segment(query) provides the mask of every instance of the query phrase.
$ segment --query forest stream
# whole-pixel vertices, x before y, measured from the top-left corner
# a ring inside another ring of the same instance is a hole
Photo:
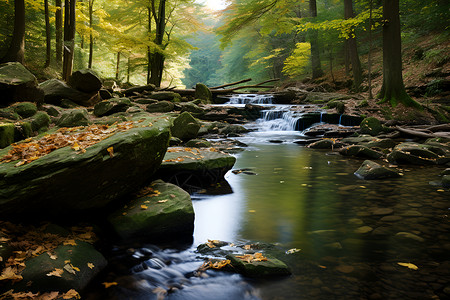
[[[449,204],[448,190],[443,190],[433,182],[443,169],[435,166],[408,166],[400,171],[405,175],[401,178],[366,181],[353,175],[363,161],[356,158],[344,158],[326,150],[314,150],[297,145],[291,142],[303,138],[302,132],[270,128],[262,119],[246,126],[259,129],[236,139],[248,145],[245,151],[236,154],[235,170],[244,169],[249,172],[230,172],[225,176],[226,182],[213,193],[197,193],[192,195],[195,213],[195,226],[193,243],[158,248],[152,245],[139,245],[133,249],[117,247],[111,251],[116,258],[116,268],[99,280],[119,282],[115,288],[91,291],[87,299],[310,299],[433,299],[433,295],[446,293],[450,283]],[[286,262],[293,275],[267,279],[252,279],[219,270],[196,271],[204,261],[195,249],[209,239],[224,241],[238,245],[264,244],[267,252]],[[269,143],[272,139],[282,140],[281,144]],[[120,272],[121,268],[129,271]]]

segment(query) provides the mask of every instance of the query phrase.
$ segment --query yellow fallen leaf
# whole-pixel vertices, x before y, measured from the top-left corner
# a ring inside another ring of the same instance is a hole
[[[57,255],[48,251],[46,253],[49,255],[50,259],[55,260],[57,259]]]
[[[73,289],[70,290],[66,293],[63,295],[63,299],[70,299],[74,298],[77,299],[81,299],[81,297],[77,291]]]
[[[74,274],[76,274],[76,270],[73,268],[71,264],[67,264],[62,268],[68,272],[68,273],[76,275]]]
[[[95,267],[93,263],[88,262],[87,265],[90,269],[93,269]]]
[[[46,276],[51,276],[62,277],[62,275],[64,271],[65,270],[61,269],[55,268],[54,270],[49,273],[46,274]]]
[[[74,266],[71,264],[70,265],[74,270],[79,272],[81,270],[79,268]]]
[[[248,212],[253,213],[257,212],[255,211],[257,210],[248,210]]]
[[[22,280],[24,278],[20,275],[16,274],[17,270],[17,269],[10,266],[3,270],[0,276],[0,281],[3,280],[11,280],[14,282]]]
[[[105,288],[109,288],[109,287],[118,285],[118,283],[116,282],[105,282],[101,283],[103,284]]]
[[[156,202],[158,203],[164,203],[168,201],[168,199],[163,199],[165,200],[160,200]]]
[[[63,242],[63,245],[70,245],[75,246],[78,244],[74,241],[76,240],[70,239],[72,240],[67,240]]]
[[[73,150],[78,151],[81,149],[81,148],[77,142],[75,142],[72,147]]]
[[[115,157],[114,156],[114,152],[113,147],[109,147],[108,149],[107,147],[107,150],[111,158]]]
[[[402,263],[401,262],[397,263],[398,265],[409,268],[409,269],[418,270],[418,267],[415,265],[411,263]]]
[[[244,245],[244,247],[242,247],[246,250],[250,250],[251,249],[251,245]]]
[[[140,209],[146,210],[148,207],[149,206],[143,205],[139,206],[142,208]]]
[[[288,250],[287,249],[286,254],[291,254],[301,251],[301,249],[293,248]]]
[[[437,192],[444,192],[446,191],[442,189],[438,189]]]

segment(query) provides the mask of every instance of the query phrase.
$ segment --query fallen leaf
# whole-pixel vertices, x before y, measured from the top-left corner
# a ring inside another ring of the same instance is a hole
[[[163,199],[165,200],[160,200],[156,202],[158,203],[164,203],[168,201],[168,199]]]
[[[77,299],[81,299],[81,297],[77,291],[73,289],[72,289],[67,292],[68,293],[63,294],[63,299],[70,299],[74,298]]]
[[[173,194],[168,195],[172,198],[173,198],[177,197]]]
[[[65,270],[61,269],[55,268],[54,270],[49,273],[46,274],[46,276],[51,276],[62,277],[62,275],[64,271]]]
[[[288,250],[287,249],[286,254],[291,254],[301,251],[301,249],[293,248]]]
[[[114,156],[114,152],[113,147],[109,147],[108,149],[107,147],[107,150],[111,158],[115,157]]]
[[[87,265],[90,269],[93,269],[95,267],[93,263],[88,262]]]
[[[73,150],[78,151],[81,149],[81,148],[77,142],[75,142],[72,147]]]
[[[72,240],[67,240],[63,242],[63,245],[70,245],[75,246],[78,244],[74,241],[76,240],[70,239]]]
[[[250,250],[251,249],[251,245],[245,245],[242,247],[246,250]]]
[[[401,262],[397,263],[398,265],[409,268],[409,269],[418,270],[418,267],[415,265],[411,263],[402,263]]]
[[[118,285],[118,283],[116,282],[105,282],[101,283],[103,284],[105,288],[109,288],[109,287]]]
[[[140,209],[146,210],[148,207],[149,206],[143,205],[139,206],[142,208]]]
[[[74,266],[71,264],[70,265],[75,271],[79,272],[81,270],[79,268]]]
[[[40,296],[39,300],[52,300],[56,299],[59,295],[59,292],[52,292],[48,293],[45,293]]]
[[[255,211],[257,210],[248,210],[248,212],[253,213],[257,212]]]
[[[49,255],[50,259],[55,260],[57,259],[57,255],[48,251],[46,253]]]
[[[3,280],[11,280],[14,282],[22,280],[23,278],[22,276],[17,274],[17,269],[14,267],[8,266],[10,267],[5,268],[0,275],[0,281]]]
[[[72,274],[76,275],[74,274],[76,274],[76,270],[73,268],[71,264],[67,264],[63,267],[64,269],[65,270],[69,273]]]

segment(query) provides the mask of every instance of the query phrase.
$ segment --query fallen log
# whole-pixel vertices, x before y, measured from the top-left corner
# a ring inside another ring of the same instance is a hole
[[[222,85],[213,87],[210,87],[210,90],[223,88],[226,87],[231,86],[242,83],[247,82],[252,80],[253,79],[250,78],[246,79],[235,82]]]
[[[396,126],[396,129],[401,132],[410,135],[418,137],[427,138],[428,138],[436,137],[437,136],[431,133],[428,133],[421,131],[410,129],[405,128],[398,126]]]
[[[439,124],[441,125],[437,125],[429,127],[427,129],[433,132],[450,132],[450,124]]]

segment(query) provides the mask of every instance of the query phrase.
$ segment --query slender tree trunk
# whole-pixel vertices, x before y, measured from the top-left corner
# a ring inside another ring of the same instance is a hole
[[[154,84],[158,87],[160,86],[162,80],[162,76],[164,65],[165,57],[161,52],[157,51],[151,54],[151,71],[149,83]],[[166,0],[160,0],[157,15],[154,14],[155,21],[156,25],[155,32],[156,30],[155,44],[162,48],[162,44],[164,36],[166,20],[165,15],[165,10]]]
[[[116,68],[115,75],[115,79],[117,80],[119,79],[119,75],[120,61],[121,52],[119,51],[118,50],[117,55]]]
[[[68,80],[72,72],[73,65],[74,51],[74,46],[75,28],[76,30],[75,23],[75,16],[76,0],[65,0],[65,6],[64,39],[63,64],[63,76],[62,76],[65,81],[69,81]]]
[[[352,69],[354,85],[354,89],[358,92],[362,81],[362,72],[361,65],[358,53],[357,48],[356,38],[354,36],[353,31],[347,40],[348,50],[348,54],[350,58],[350,61],[352,65]],[[353,9],[352,0],[344,0],[344,15],[345,19],[349,19],[354,17]]]
[[[330,72],[332,79],[333,84],[335,82],[335,78],[333,72],[333,47],[330,43],[329,48],[329,60],[330,68]]]
[[[383,26],[383,84],[380,93],[378,97],[382,99],[379,103],[389,103],[394,107],[401,103],[406,106],[410,106],[418,108],[423,108],[420,104],[415,101],[406,93],[402,76],[401,36],[400,31],[399,4],[399,0],[383,0],[383,18],[385,22]]]
[[[372,44],[372,16],[373,2],[374,1],[370,0],[369,5],[369,41],[368,60],[368,83],[369,99],[373,99],[372,89],[371,78],[372,78],[371,74],[372,58],[371,60]]]
[[[127,65],[127,83],[131,82],[130,81],[130,77],[131,61],[131,55],[128,56]]]
[[[309,34],[311,47],[311,52],[312,74],[312,78],[315,79],[320,77],[324,74],[322,68],[321,70],[320,54],[320,50],[318,40],[318,34],[317,30],[310,30]],[[315,18],[317,17],[317,13],[316,0],[310,0],[309,3],[309,8],[311,17]]]
[[[152,55],[150,47],[148,45],[147,50],[147,60],[148,58],[147,65],[147,84],[150,84],[151,67],[152,61],[151,63],[152,57]],[[150,39],[151,31],[152,12],[150,6],[147,7],[148,13],[148,39]]]
[[[14,3],[15,12],[13,36],[10,45],[6,54],[1,60],[3,62],[13,62],[15,61],[24,64],[25,40],[25,7],[24,0],[15,0]]]
[[[43,67],[47,67],[50,65],[51,59],[51,33],[50,28],[49,13],[48,0],[44,0],[44,9],[45,19],[46,39],[46,59],[45,66]]]
[[[345,72],[346,76],[350,76],[350,63],[349,52],[348,48],[349,48],[348,44],[348,40],[346,38],[344,41],[344,58]]]
[[[63,47],[62,38],[62,4],[61,0],[55,0],[56,11],[55,14],[55,27],[56,43],[55,48],[56,46],[56,52],[55,50],[56,56],[56,60],[57,64],[61,64],[62,60],[62,51]]]
[[[90,36],[89,53],[89,57],[88,68],[92,68],[93,56],[93,46],[94,42],[93,35],[92,30],[93,32],[93,10],[94,0],[90,0],[89,3],[89,20]]]

